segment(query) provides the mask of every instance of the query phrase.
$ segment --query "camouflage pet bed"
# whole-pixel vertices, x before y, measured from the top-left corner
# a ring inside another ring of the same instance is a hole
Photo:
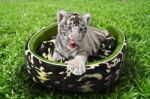
[[[100,91],[106,88],[116,81],[119,77],[120,72],[122,69],[124,63],[124,59],[126,47],[126,40],[123,32],[116,28],[112,26],[108,27],[107,29],[110,34],[105,41],[101,44],[101,48],[98,50],[97,54],[89,56],[88,58],[88,62],[86,65],[86,73],[82,75],[78,76],[72,74],[69,67],[64,63],[67,59],[63,60],[60,62],[55,62],[51,61],[51,56],[53,52],[54,46],[53,40],[52,40],[57,33],[57,26],[58,25],[55,24],[48,26],[33,34],[29,39],[26,44],[25,50],[25,54],[27,66],[27,70],[34,82],[38,83],[37,84],[51,88],[59,89],[68,91],[81,92],[87,92]]]
[[[102,42],[101,46],[97,52],[97,53],[94,54],[89,56],[88,59],[88,63],[96,61],[101,60],[107,57],[113,53],[116,47],[116,40],[114,36],[115,35],[110,34],[112,35],[109,35],[107,36],[105,41],[103,42]],[[44,41],[43,41],[39,49],[38,50],[38,54],[42,56],[46,59],[50,60],[50,61],[52,60],[52,56],[54,51],[54,44],[55,46],[54,41],[55,43],[54,39],[50,39],[52,40]],[[61,60],[60,61],[60,62],[64,62],[64,63],[70,59],[63,59]],[[54,38],[56,37],[51,37]]]

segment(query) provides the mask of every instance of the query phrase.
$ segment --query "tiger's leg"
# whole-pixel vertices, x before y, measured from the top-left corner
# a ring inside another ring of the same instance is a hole
[[[53,61],[58,61],[63,59],[63,57],[57,52],[55,50],[52,56]]]
[[[74,57],[76,58],[73,59],[68,61],[68,66],[70,66],[73,71],[73,74],[76,75],[81,75],[86,72],[86,68],[85,65],[87,61],[87,56],[86,52],[83,52],[81,53]]]

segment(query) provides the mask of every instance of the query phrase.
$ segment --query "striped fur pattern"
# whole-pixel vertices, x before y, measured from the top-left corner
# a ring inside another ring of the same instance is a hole
[[[70,66],[73,72],[73,74],[78,75],[82,75],[86,70],[85,65],[87,61],[87,57],[92,54],[97,52],[97,51],[100,46],[101,42],[103,42],[108,34],[105,32],[103,32],[93,27],[88,26],[90,21],[90,14],[86,14],[82,16],[76,13],[67,13],[63,10],[62,10],[57,13],[58,28],[58,33],[56,37],[55,46],[54,52],[52,58],[54,59],[52,60],[58,61],[62,59],[63,58],[69,58],[68,65],[69,66]]]

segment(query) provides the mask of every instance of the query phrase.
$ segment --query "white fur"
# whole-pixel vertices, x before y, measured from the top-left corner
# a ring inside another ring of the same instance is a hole
[[[78,31],[80,27],[72,26],[72,31],[67,37],[65,36],[60,35],[59,31],[61,23],[62,25],[65,20],[66,22],[67,13],[63,10],[62,10],[57,13],[58,29],[58,34],[56,38],[55,50],[53,56],[52,56],[54,60],[59,60],[63,58],[62,55],[67,58],[70,56],[71,56],[74,58],[68,61],[68,66],[72,68],[73,74],[77,75],[81,75],[86,72],[86,68],[85,65],[87,61],[87,57],[92,54],[93,54],[93,51],[95,54],[98,49],[97,47],[100,47],[100,44],[105,38],[108,34],[97,29],[93,27],[88,26],[90,22],[91,17],[92,16],[88,13],[82,16],[83,20],[83,22],[87,28],[86,34],[85,35],[82,40],[80,40],[80,36],[78,32]],[[76,43],[80,43],[77,48],[67,48],[67,38],[69,38],[75,40]],[[67,21],[69,21],[68,19]]]

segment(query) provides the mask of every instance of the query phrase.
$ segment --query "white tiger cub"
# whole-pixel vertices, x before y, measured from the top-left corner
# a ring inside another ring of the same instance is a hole
[[[90,22],[90,19],[91,17],[89,13],[82,16],[76,13],[67,13],[63,10],[60,10],[57,14],[58,29],[58,33],[56,37],[55,43],[55,47],[54,52],[52,58],[56,61],[60,60],[64,58],[69,58],[68,65],[69,66],[70,66],[72,70],[74,75],[81,75],[86,72],[86,68],[85,65],[87,61],[88,56],[92,54],[97,52],[98,48],[100,47],[100,43],[104,41],[105,38],[108,34],[97,29],[93,27],[88,26]]]

